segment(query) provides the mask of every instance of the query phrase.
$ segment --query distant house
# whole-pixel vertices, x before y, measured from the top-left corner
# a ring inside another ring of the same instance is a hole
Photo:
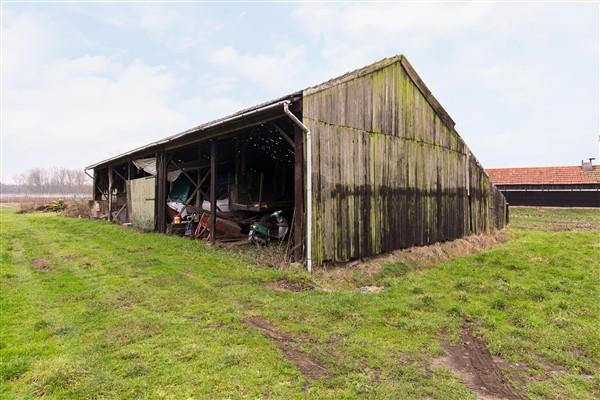
[[[600,166],[592,164],[592,158],[587,162],[582,162],[581,166],[532,167],[518,168],[501,168],[485,169],[490,178],[495,185],[504,195],[509,205],[571,207],[600,207]]]
[[[98,214],[148,230],[163,232],[176,225],[183,210],[209,216],[209,238],[214,242],[235,230],[235,234],[252,234],[247,225],[279,209],[291,224],[288,244],[296,261],[306,261],[306,265],[341,262],[367,257],[397,249],[455,239],[469,234],[486,232],[504,227],[506,222],[506,202],[454,127],[454,122],[434,97],[405,57],[397,55],[323,83],[241,111],[91,165],[86,169],[93,170],[95,208]]]

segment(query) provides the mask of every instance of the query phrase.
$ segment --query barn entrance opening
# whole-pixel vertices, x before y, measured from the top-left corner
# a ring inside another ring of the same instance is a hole
[[[184,235],[211,242],[238,245],[252,243],[258,246],[268,246],[276,243],[286,251],[284,256],[291,260],[295,252],[293,241],[295,229],[294,224],[304,222],[295,215],[296,167],[296,155],[294,137],[294,127],[284,118],[251,126],[222,137],[209,139],[174,150],[165,156],[167,167],[167,180],[165,191],[165,229],[167,233]]]

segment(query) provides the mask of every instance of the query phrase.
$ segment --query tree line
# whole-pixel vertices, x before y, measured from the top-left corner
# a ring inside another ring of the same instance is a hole
[[[35,168],[13,177],[14,184],[1,184],[3,194],[84,194],[91,193],[92,180],[81,170],[56,167],[50,168]]]

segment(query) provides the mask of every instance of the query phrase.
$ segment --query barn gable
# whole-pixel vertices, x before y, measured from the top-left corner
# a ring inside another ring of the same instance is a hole
[[[433,96],[404,57],[395,56],[303,91],[303,121],[313,133],[313,258],[317,264],[326,261],[338,262],[370,256],[396,249],[454,239],[472,233],[479,233],[502,227],[505,222],[506,203],[454,128],[454,122]]]

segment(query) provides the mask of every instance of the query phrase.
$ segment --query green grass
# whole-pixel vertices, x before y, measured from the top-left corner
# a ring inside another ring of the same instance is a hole
[[[431,360],[443,354],[439,341],[442,331],[455,340],[464,324],[472,325],[494,355],[523,366],[524,392],[529,398],[588,399],[600,397],[600,341],[599,296],[600,230],[552,230],[553,225],[572,226],[600,220],[600,211],[512,209],[511,240],[488,251],[420,270],[407,270],[398,264],[383,269],[387,289],[380,293],[307,291],[298,293],[277,292],[263,286],[265,282],[283,278],[298,281],[316,280],[300,270],[277,270],[248,263],[221,250],[180,238],[140,233],[103,222],[67,218],[46,214],[18,214],[1,208],[1,286],[0,397],[5,398],[167,398],[280,398],[395,398],[474,399],[474,395],[446,369],[431,367]],[[308,381],[273,343],[242,321],[257,314],[295,337],[295,345],[330,371],[328,377]],[[53,272],[42,272],[31,267],[31,260],[47,257]]]
[[[591,209],[549,208],[511,207],[510,212],[512,229],[538,230],[561,231],[595,230],[600,232],[600,213],[598,209]]]

